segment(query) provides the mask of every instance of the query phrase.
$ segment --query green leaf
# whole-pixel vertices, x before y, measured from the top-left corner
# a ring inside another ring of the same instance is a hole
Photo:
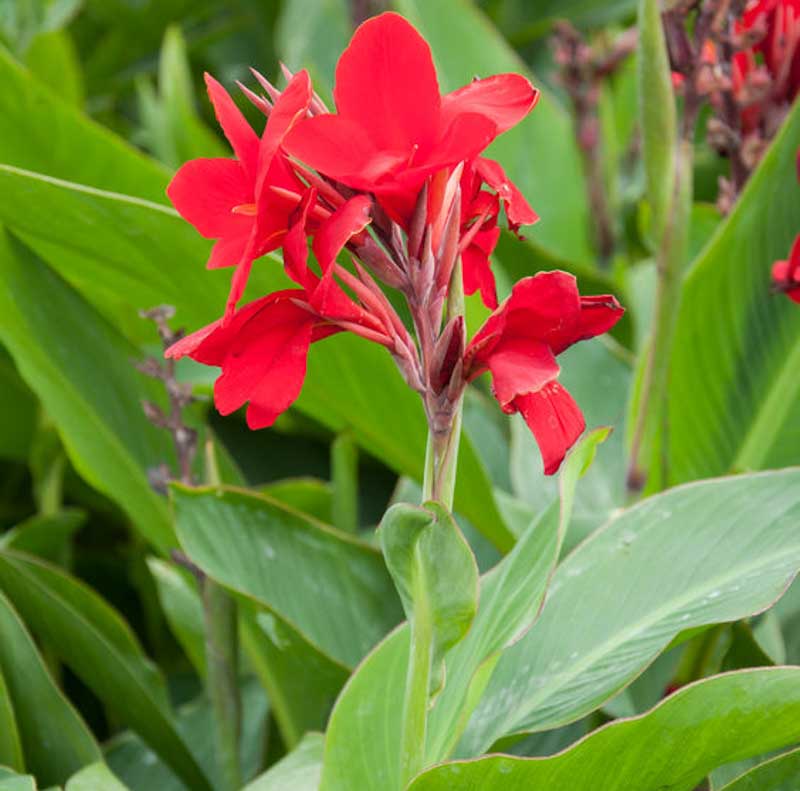
[[[59,570],[31,557],[5,550],[0,555],[0,587],[13,602],[28,623],[87,686],[126,723],[135,729],[193,787],[208,788],[208,783],[186,743],[176,731],[164,684],[157,670],[145,657],[134,635],[118,614],[95,593]]]
[[[445,758],[459,736],[469,714],[478,701],[502,648],[520,637],[537,616],[569,517],[576,480],[590,460],[595,448],[606,432],[602,430],[589,436],[569,456],[562,471],[563,503],[532,523],[509,554],[491,571],[482,577],[478,613],[468,635],[447,654],[445,684],[429,714],[428,763]],[[322,785],[323,791],[347,791],[353,787],[399,789],[401,720],[409,646],[409,629],[406,623],[377,647],[352,675],[336,704],[327,730]],[[383,689],[383,695],[374,695],[375,688]]]
[[[248,601],[241,601],[239,605],[242,645],[270,701],[271,712],[277,722],[283,742],[289,749],[298,744],[304,733],[311,730],[324,728],[336,698],[348,677],[348,669],[320,651],[284,620],[275,614]]]
[[[347,45],[352,33],[351,10],[347,0],[296,0],[283,4],[275,29],[275,39],[281,61],[286,63],[293,72],[304,68],[308,69],[316,90],[332,109],[332,91],[336,62]]]
[[[731,782],[721,787],[719,791],[796,791],[800,774],[800,748],[772,759],[753,768]]]
[[[73,465],[86,480],[120,504],[144,536],[164,551],[174,542],[165,502],[152,490],[146,475],[147,468],[174,457],[167,434],[146,421],[139,399],[147,395],[157,398],[155,387],[132,367],[139,353],[25,246],[12,237],[4,233],[0,237],[0,274],[5,284],[0,294],[0,338],[8,346],[24,379],[35,392],[58,427]]]
[[[116,776],[132,791],[194,791],[194,786],[180,781],[165,762],[133,733],[125,732],[113,738],[106,748],[106,760]],[[254,680],[250,679],[240,684],[243,707],[241,750],[241,762],[243,774],[246,778],[252,777],[262,764],[268,709],[267,702],[262,690]],[[179,708],[176,717],[176,726],[185,742],[190,745],[198,760],[210,778],[216,778],[218,773],[215,758],[213,712],[210,704],[203,696]],[[215,781],[214,788],[219,788]]]
[[[2,665],[0,661],[0,766],[4,765],[19,771],[24,771],[24,761],[21,742],[9,690],[2,673]]]
[[[289,789],[293,791],[318,791],[320,778],[324,740],[323,735],[318,733],[308,733],[296,748],[267,771],[245,787],[244,791],[285,791]]]
[[[183,549],[202,570],[221,584],[258,601],[276,613],[332,658],[352,668],[399,619],[400,610],[389,576],[378,551],[351,536],[323,525],[268,498],[233,489],[200,488],[190,489],[176,485],[172,489],[177,529]]]
[[[79,107],[83,104],[85,98],[83,80],[79,56],[72,39],[66,31],[54,31],[37,34],[26,51],[25,60],[34,75],[58,95],[61,99]]]
[[[90,731],[50,677],[32,639],[8,599],[0,592],[0,670],[12,703],[26,768],[31,769],[43,784],[61,783],[86,764],[100,759],[101,754]]]
[[[800,203],[795,164],[797,141],[800,136],[800,104],[795,104],[780,132],[749,181],[735,207],[686,276],[677,323],[667,400],[669,407],[668,457],[671,483],[730,472],[788,465],[800,462],[800,378],[796,375],[800,361],[800,310],[784,296],[770,293],[770,268],[774,260],[786,258],[800,221]]]
[[[692,791],[711,769],[721,764],[789,744],[800,739],[800,668],[775,668],[732,673],[707,679],[682,689],[642,717],[614,723],[593,733],[565,752],[549,758],[529,759],[495,756],[465,762],[441,765],[421,774],[410,787],[410,791],[435,791],[453,788],[455,784],[464,788],[502,788],[508,791],[536,788],[569,789],[573,791],[621,791],[634,788],[638,791]],[[687,745],[696,745],[698,749],[687,749]]]
[[[199,594],[188,573],[162,560],[149,556],[146,561],[156,585],[160,604],[171,630],[185,652],[192,665],[200,677],[204,679],[206,672],[205,635],[205,625],[203,607]]]
[[[427,736],[427,723],[430,700],[440,692],[445,678],[444,655],[463,638],[476,615],[478,591],[478,569],[472,551],[449,513],[436,502],[428,502],[424,508],[398,503],[387,511],[378,529],[378,535],[387,565],[401,598],[411,633],[407,675],[403,700],[400,779],[403,784],[413,777],[423,765]]]
[[[640,126],[642,134],[642,158],[645,168],[647,195],[654,224],[655,238],[660,239],[670,210],[675,178],[675,153],[677,141],[676,109],[669,61],[658,0],[640,0],[638,19],[638,99],[640,110]]]
[[[58,513],[31,517],[0,536],[0,549],[6,548],[34,555],[55,563],[62,563],[68,552],[69,543],[75,531],[85,523],[86,513],[75,509],[67,509]]]
[[[332,488],[329,482],[310,477],[286,478],[263,485],[258,491],[296,510],[309,515],[320,521],[328,524],[332,524],[333,497]]]
[[[35,778],[29,775],[23,776],[8,772],[2,767],[0,767],[0,791],[36,791],[36,785]]]
[[[65,787],[65,791],[127,791],[127,787],[118,780],[105,763],[97,762],[84,768],[69,779]]]
[[[0,116],[3,120],[0,136],[0,162],[47,174],[53,177],[82,183],[98,189],[130,194],[163,204],[168,202],[164,191],[169,175],[167,169],[146,157],[109,130],[90,120],[76,108],[65,103],[12,58],[9,54],[0,48],[0,83],[4,87],[0,95]],[[3,186],[4,205],[10,203],[10,195]]]
[[[608,436],[609,429],[599,429],[586,436],[570,453],[559,476],[559,499],[525,531],[511,552],[496,566],[480,579],[480,602],[477,616],[467,637],[447,655],[447,682],[431,714],[429,729],[428,760],[434,762],[448,757],[459,739],[470,715],[481,695],[502,649],[519,639],[532,625],[539,614],[547,586],[554,568],[571,519],[577,482],[589,467],[599,446]]]
[[[4,349],[0,348],[0,458],[27,461],[35,431],[38,414],[38,409],[35,397],[16,372],[12,361]]]
[[[694,483],[650,498],[620,514],[580,546],[557,568],[543,612],[533,629],[503,654],[457,752],[461,756],[479,755],[501,736],[518,732],[544,730],[571,722],[598,707],[642,672],[679,632],[698,626],[740,619],[766,608],[783,593],[800,566],[800,536],[795,528],[800,514],[800,470],[789,470]]]
[[[589,220],[584,179],[571,119],[550,92],[543,89],[538,103],[527,119],[499,137],[486,154],[499,161],[539,214],[542,221],[525,233],[532,241],[554,255],[570,261],[587,262],[593,259],[589,238]],[[438,0],[434,3],[417,0],[395,0],[394,6],[415,25],[430,44],[438,69],[441,91],[451,91],[466,85],[477,75],[481,78],[504,72],[527,73],[525,64],[475,5],[464,0]]]
[[[16,0],[0,7],[0,35],[16,52],[24,52],[32,39],[37,33],[57,30],[68,23],[79,10],[83,0]]]
[[[472,552],[450,514],[436,503],[427,503],[423,508],[401,503],[391,507],[382,519],[378,533],[386,563],[400,596],[409,624],[425,621],[424,629],[431,634],[431,663],[435,669],[444,659],[445,654],[464,637],[476,614],[478,590],[478,571]]]

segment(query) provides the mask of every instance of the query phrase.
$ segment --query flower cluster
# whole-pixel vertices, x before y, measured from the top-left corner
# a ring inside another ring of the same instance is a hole
[[[466,384],[488,370],[493,378],[493,391],[505,412],[521,412],[541,446],[546,472],[552,474],[585,426],[579,408],[558,382],[556,355],[577,341],[607,331],[623,313],[612,296],[580,297],[573,277],[562,272],[542,273],[518,282],[509,298],[499,307],[489,260],[498,239],[502,214],[513,232],[538,218],[499,164],[480,155],[493,139],[522,120],[535,105],[539,94],[521,75],[508,74],[475,80],[459,90],[441,96],[429,46],[403,17],[389,12],[361,24],[337,65],[333,114],[314,93],[307,72],[286,73],[288,84],[282,92],[254,71],[264,95],[240,87],[267,119],[260,138],[219,83],[206,76],[210,99],[236,159],[199,159],[182,166],[167,190],[178,211],[206,237],[215,240],[208,267],[235,266],[227,307],[221,319],[174,344],[166,353],[175,359],[184,355],[222,369],[214,390],[216,406],[225,415],[248,403],[247,420],[252,429],[269,426],[300,395],[310,344],[346,330],[387,348],[407,381],[422,397],[435,446],[444,449]],[[285,272],[297,287],[271,293],[243,306],[239,305],[254,260],[281,247]],[[468,344],[463,316],[445,305],[462,290],[477,292],[494,313]],[[408,305],[413,327],[405,326],[385,294],[386,287],[400,291]]]

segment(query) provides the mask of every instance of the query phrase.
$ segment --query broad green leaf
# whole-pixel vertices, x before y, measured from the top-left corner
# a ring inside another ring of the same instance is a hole
[[[527,119],[501,136],[487,151],[487,155],[498,160],[509,176],[521,189],[542,219],[525,234],[536,244],[562,259],[579,262],[592,261],[592,255],[588,236],[589,220],[583,174],[571,120],[552,94],[544,89],[538,103]],[[394,6],[416,26],[431,46],[442,91],[452,91],[469,83],[476,75],[482,78],[505,72],[527,73],[525,64],[475,5],[464,0],[438,0],[434,3],[417,0],[395,0]],[[544,87],[534,79],[534,83],[540,90]]]
[[[351,8],[347,0],[294,0],[283,4],[276,26],[276,43],[281,61],[286,63],[291,70],[296,72],[303,68],[308,69],[316,90],[332,110],[332,92],[336,62],[347,45],[352,33]]]
[[[719,791],[797,791],[800,774],[800,750],[794,750],[786,754],[779,756],[763,763],[746,772],[731,782],[721,787]]]
[[[65,791],[127,791],[127,787],[117,779],[104,762],[98,762],[84,768],[69,779],[66,784]]]
[[[0,97],[0,163],[45,173],[52,177],[78,182],[95,188],[129,194],[163,204],[168,203],[164,191],[169,174],[165,168],[141,154],[123,140],[85,116],[77,109],[65,103],[15,61],[8,53],[0,48],[0,84],[4,85]],[[11,202],[9,194],[3,186],[4,204]]]
[[[324,728],[337,696],[349,676],[348,669],[320,651],[284,620],[276,614],[243,599],[240,603],[240,617],[242,646],[269,699],[271,711],[280,730],[282,740],[288,748],[295,746],[307,731]]]
[[[7,766],[19,771],[24,771],[24,761],[20,737],[10,693],[5,681],[2,670],[2,664],[0,661],[0,766]]]
[[[328,524],[332,524],[332,488],[329,482],[309,477],[305,478],[287,478],[266,484],[260,488],[261,493],[277,500],[296,510],[300,511]]]
[[[156,584],[160,604],[171,630],[198,674],[201,678],[205,677],[206,669],[205,642],[205,631],[203,605],[196,587],[191,580],[187,572],[155,557],[147,557],[147,565]]]
[[[27,460],[35,430],[38,412],[35,397],[16,372],[13,362],[4,349],[0,349],[0,458],[23,461]]]
[[[785,259],[800,223],[800,194],[795,165],[797,142],[800,137],[800,104],[796,103],[733,210],[686,276],[676,329],[667,402],[669,406],[668,458],[671,483],[730,472],[797,464],[800,440],[800,311],[786,296],[770,293],[770,268],[774,260]]]
[[[34,777],[29,775],[18,775],[11,773],[6,773],[4,769],[0,766],[0,791],[37,791],[36,781]]]
[[[350,677],[335,705],[326,733],[321,785],[319,791],[348,791],[354,788],[378,788],[393,791],[400,788],[400,753],[403,697],[410,644],[408,624],[404,623],[383,640],[366,658]]]
[[[32,639],[8,599],[0,592],[0,670],[12,703],[26,768],[35,773],[43,784],[61,783],[86,764],[99,760],[102,755],[90,731],[50,677]]]
[[[267,771],[245,787],[244,791],[306,791],[318,791],[320,778],[324,740],[323,735],[318,733],[308,733],[296,748]]]
[[[501,563],[482,577],[477,616],[467,636],[446,655],[445,684],[429,714],[428,763],[446,758],[482,692],[502,648],[520,637],[537,616],[552,569],[557,559],[560,541],[567,524],[576,481],[605,432],[592,434],[569,456],[562,473],[564,501],[561,510],[556,506],[532,524]],[[323,791],[347,791],[353,787],[399,789],[401,723],[409,645],[409,628],[406,623],[383,641],[354,672],[337,701],[327,730],[322,785]],[[384,691],[380,696],[373,693],[376,687]]]
[[[565,752],[549,758],[530,759],[495,756],[438,766],[420,775],[409,787],[410,791],[435,791],[453,788],[502,788],[509,791],[537,788],[568,789],[572,791],[656,791],[692,791],[711,769],[723,763],[790,744],[800,738],[800,668],[775,668],[731,673],[704,680],[680,690],[648,713],[630,720],[613,723],[593,733]]]
[[[766,608],[783,593],[800,567],[800,537],[796,528],[800,512],[800,470],[788,470],[694,483],[648,499],[620,514],[576,549],[557,569],[542,614],[532,630],[503,654],[462,741],[457,754],[468,757],[485,751],[495,740],[507,734],[548,729],[571,722],[598,707],[642,672],[679,632],[698,626],[740,619]]]
[[[115,737],[106,745],[106,761],[115,774],[130,791],[194,791],[194,785],[182,783],[165,762],[134,733],[127,731]],[[241,764],[244,777],[249,778],[255,775],[262,763],[268,707],[263,691],[254,680],[250,679],[240,684],[243,709],[241,749]],[[213,713],[210,705],[203,696],[179,708],[176,717],[176,727],[192,750],[210,778],[216,778],[217,772],[215,761]]]
[[[25,54],[25,60],[32,73],[63,100],[79,107],[84,103],[84,88],[79,55],[70,35],[64,30],[40,33],[33,39]]]
[[[147,660],[130,628],[105,601],[88,588],[59,570],[31,557],[5,550],[0,555],[0,586],[31,627],[83,681],[122,721],[135,729],[186,781],[199,789],[208,788],[208,783],[186,743],[176,731],[164,683],[154,666]]]
[[[642,133],[642,157],[645,167],[647,195],[654,224],[655,238],[660,240],[670,209],[675,178],[675,153],[677,141],[676,110],[669,60],[661,17],[659,0],[640,0],[638,18],[638,99],[640,110],[640,126]]]
[[[173,457],[169,437],[146,421],[139,399],[148,395],[158,400],[154,386],[132,367],[139,353],[24,245],[10,235],[0,232],[0,273],[5,284],[0,294],[0,338],[8,346],[24,379],[35,392],[58,427],[73,465],[86,480],[120,504],[145,537],[164,551],[174,542],[165,502],[151,489],[145,470]]]
[[[75,531],[85,523],[86,513],[75,509],[66,509],[58,513],[31,517],[0,536],[0,549],[7,548],[37,556],[55,563],[63,563],[68,551],[68,545]]]
[[[222,585],[252,598],[271,609],[332,658],[352,668],[400,618],[400,607],[379,552],[350,535],[335,530],[294,511],[271,499],[232,489],[187,488],[176,485],[172,489],[178,535],[186,553],[205,572]]]

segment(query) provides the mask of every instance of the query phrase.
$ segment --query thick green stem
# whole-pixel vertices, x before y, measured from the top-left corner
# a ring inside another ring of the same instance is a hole
[[[208,694],[211,700],[215,718],[215,735],[222,788],[226,791],[238,791],[242,784],[239,762],[240,723],[241,717],[237,667],[238,641],[236,605],[231,596],[207,576],[203,581],[203,601],[205,617],[205,636]]]
[[[354,532],[358,531],[358,449],[351,435],[346,433],[338,436],[331,445],[331,475],[333,487],[332,504],[333,525],[343,531]]]
[[[426,750],[428,703],[432,669],[433,635],[433,624],[430,612],[425,607],[426,600],[421,591],[421,580],[415,580],[414,591],[414,607],[413,616],[410,620],[410,648],[403,708],[401,742],[401,778],[403,789],[423,767]]]
[[[666,395],[669,379],[669,366],[673,335],[680,302],[682,279],[687,253],[689,217],[691,204],[693,151],[691,136],[687,135],[679,141],[675,159],[675,186],[657,257],[657,270],[658,280],[652,334],[648,346],[632,437],[628,484],[629,490],[638,491],[648,482],[661,489],[667,477],[666,460]]]
[[[214,714],[215,739],[222,791],[238,791],[242,785],[239,752],[241,721],[241,703],[238,679],[238,619],[236,603],[226,591],[210,578],[206,577],[201,581],[205,626],[206,675],[207,691]],[[209,483],[216,485],[220,483],[213,446],[209,442],[206,447],[206,469]]]

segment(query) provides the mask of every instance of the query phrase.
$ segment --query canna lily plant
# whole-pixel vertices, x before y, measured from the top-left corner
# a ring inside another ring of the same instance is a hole
[[[292,68],[271,82],[258,71],[232,86],[253,31],[236,31],[264,3],[242,0],[236,13],[215,3],[184,9],[191,50],[176,27],[166,33],[157,86],[148,81],[153,3],[68,4],[67,12],[0,17],[0,399],[0,791],[64,788],[68,791],[513,791],[786,791],[800,786],[800,467],[800,187],[799,0],[638,0],[632,4],[393,0],[392,10],[363,20],[368,3],[275,2],[279,21],[263,21]],[[101,29],[105,36],[81,79],[44,84],[72,61]],[[160,161],[146,158],[79,109],[85,87],[87,112],[111,119]],[[554,57],[539,57],[546,28]],[[540,80],[524,74],[533,51]]]

